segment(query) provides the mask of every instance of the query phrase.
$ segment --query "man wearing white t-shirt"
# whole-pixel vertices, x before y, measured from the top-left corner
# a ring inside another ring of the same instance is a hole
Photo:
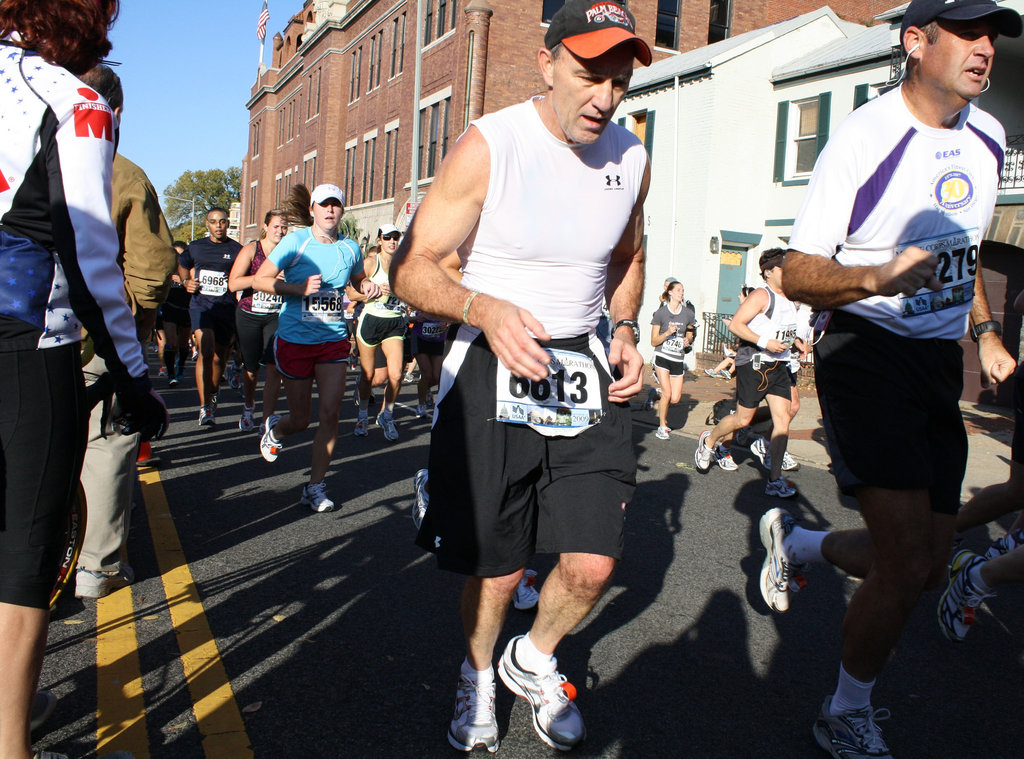
[[[767,512],[761,520],[761,538],[768,550],[761,593],[773,610],[785,610],[796,565],[826,561],[863,580],[853,595],[843,625],[842,661],[836,692],[825,699],[813,728],[817,743],[834,757],[890,757],[870,702],[871,690],[922,591],[944,579],[967,454],[966,436],[958,404],[963,382],[962,352],[957,342],[971,323],[986,384],[1009,378],[1016,363],[1003,348],[984,293],[979,249],[994,208],[1006,141],[1002,126],[970,102],[988,86],[997,35],[1020,36],[1021,16],[988,0],[912,0],[902,21],[901,41],[908,58],[905,83],[853,112],[835,131],[818,160],[790,241],[784,288],[791,298],[834,313],[815,350],[817,383],[835,475],[843,491],[856,497],[867,529],[830,532],[804,530],[779,508]]]
[[[628,87],[635,59],[649,65],[651,49],[635,35],[635,20],[621,2],[569,0],[552,19],[537,59],[548,90],[545,95],[475,120],[446,159],[392,264],[391,283],[395,295],[419,309],[462,325],[444,360],[432,432],[430,462],[430,502],[417,541],[437,554],[439,567],[467,575],[460,611],[467,645],[447,740],[458,750],[498,749],[499,738],[494,709],[494,652],[508,606],[527,562],[536,551],[560,555],[541,592],[536,618],[528,635],[513,637],[501,658],[499,675],[513,692],[531,702],[535,730],[547,745],[567,751],[584,739],[586,731],[570,685],[558,671],[554,648],[593,607],[607,586],[622,549],[623,519],[636,482],[628,402],[641,388],[643,360],[636,348],[643,277],[643,203],[649,181],[648,157],[637,137],[610,121]],[[447,276],[437,262],[457,249],[464,269],[460,285]],[[606,300],[614,326],[608,354],[595,333]]]

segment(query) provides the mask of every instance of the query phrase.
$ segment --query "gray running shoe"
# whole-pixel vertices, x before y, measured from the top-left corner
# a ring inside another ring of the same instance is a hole
[[[412,517],[416,528],[419,529],[425,516],[429,503],[429,495],[426,488],[429,477],[429,470],[425,468],[417,471],[414,476],[414,487],[415,499]]]
[[[759,523],[759,532],[761,541],[767,552],[760,575],[760,589],[765,602],[773,611],[784,612],[789,609],[789,593],[798,591],[805,583],[803,576],[799,573],[804,565],[792,563],[784,543],[786,537],[792,532],[796,522],[784,509],[774,508],[764,514]]]
[[[335,507],[335,503],[326,496],[326,483],[322,481],[318,483],[309,483],[304,486],[301,497],[301,503],[310,507],[314,512],[321,513],[333,511]]]
[[[1015,549],[1024,544],[1024,529],[1019,528],[992,542],[983,556],[987,559],[991,559]]]
[[[962,641],[975,621],[975,611],[984,599],[995,594],[983,592],[974,585],[969,576],[972,569],[987,560],[968,550],[961,550],[954,556],[950,569],[950,580],[938,603],[937,613],[939,625],[944,635],[950,640],[956,642]]]
[[[713,458],[721,469],[728,471],[736,471],[738,468],[728,448],[721,444],[717,444],[713,452]]]
[[[813,734],[819,746],[828,752],[835,759],[893,759],[876,722],[889,718],[890,714],[887,709],[874,710],[870,707],[837,715],[830,715],[830,704],[833,697],[829,696],[825,699],[813,728]]]
[[[528,671],[519,666],[516,656],[516,646],[526,636],[520,635],[510,640],[503,654],[498,671],[503,682],[517,695],[525,699],[531,704],[535,731],[544,743],[559,750],[568,751],[585,739],[586,731],[580,712],[574,703],[575,689],[557,670],[547,674],[540,674]]]
[[[516,588],[513,598],[513,605],[518,610],[524,611],[532,609],[536,607],[538,603],[540,594],[536,587],[537,571],[530,569],[526,569],[521,579]]]
[[[783,498],[789,498],[794,496],[797,492],[794,484],[789,480],[783,477],[777,479],[768,481],[765,488],[765,494],[771,496]]]
[[[705,442],[710,435],[710,431],[706,430],[701,433],[698,440],[698,444],[695,450],[694,457],[697,470],[701,472],[706,472],[710,469],[713,452],[706,446]]]
[[[392,413],[384,410],[377,416],[377,423],[383,431],[385,439],[389,441],[394,441],[398,440],[399,436],[396,426],[394,422]]]
[[[215,407],[212,405],[201,407],[199,412],[198,421],[199,426],[211,426],[215,424]]]
[[[494,709],[495,691],[495,682],[482,686],[465,675],[460,675],[454,713],[448,732],[448,740],[453,747],[463,752],[471,752],[478,746],[483,746],[490,753],[496,752],[500,744],[498,727]]]

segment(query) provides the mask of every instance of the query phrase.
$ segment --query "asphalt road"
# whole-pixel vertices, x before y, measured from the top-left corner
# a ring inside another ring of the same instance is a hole
[[[412,542],[412,475],[426,460],[430,424],[401,408],[395,413],[401,440],[390,445],[374,425],[368,438],[353,438],[354,406],[346,402],[327,492],[342,508],[318,515],[297,503],[308,472],[310,431],[290,440],[275,465],[260,459],[256,434],[238,432],[239,396],[224,389],[216,429],[197,428],[193,383],[189,380],[165,394],[174,413],[169,435],[155,446],[170,515],[147,509],[138,494],[129,551],[138,579],[131,589],[145,706],[142,759],[235,759],[201,731],[193,708],[196,686],[182,662],[183,631],[174,627],[155,555],[153,520],[171,519],[182,544],[176,562],[190,570],[255,757],[455,757],[445,738],[462,650],[457,610],[460,582],[437,568]],[[574,754],[585,757],[824,757],[811,738],[810,724],[837,676],[841,617],[854,583],[828,567],[814,568],[788,614],[770,614],[760,597],[757,579],[764,553],[757,535],[758,517],[779,501],[763,496],[764,475],[748,452],[735,450],[739,471],[698,474],[693,467],[694,438],[674,434],[670,441],[656,440],[651,414],[634,411],[639,486],[627,516],[626,553],[607,596],[559,649],[560,669],[576,684],[589,735]],[[882,726],[896,757],[1016,758],[1024,620],[1021,588],[1009,588],[991,601],[965,643],[956,646],[942,638],[935,621],[936,590],[924,597],[875,692],[874,703],[893,712]],[[97,691],[118,683],[97,683],[97,639],[96,604],[65,597],[55,611],[42,684],[62,697],[55,714],[35,737],[36,745],[80,757],[97,756]],[[801,491],[787,506],[811,527],[858,527],[859,515],[839,499],[828,471],[806,465],[792,477]],[[534,735],[527,705],[499,685],[497,707],[502,736],[499,757],[528,759],[556,755]],[[531,614],[512,610],[501,643],[530,627]],[[548,556],[535,561],[542,580],[552,563]],[[414,408],[413,391],[405,387],[400,402]],[[981,530],[970,542],[980,548],[988,540]]]

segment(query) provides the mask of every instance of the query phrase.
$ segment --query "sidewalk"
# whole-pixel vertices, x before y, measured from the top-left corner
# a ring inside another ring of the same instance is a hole
[[[1010,410],[960,402],[968,434],[969,452],[967,471],[961,495],[966,500],[982,487],[1003,481],[1007,479],[1014,423]],[[668,424],[674,434],[696,439],[704,429],[709,429],[706,420],[715,402],[735,397],[735,382],[711,378],[700,372],[687,372],[681,404],[669,409]],[[800,389],[801,408],[792,423],[788,452],[803,465],[828,468],[830,464],[817,396],[813,390]],[[645,389],[634,403],[634,421],[654,427],[658,423],[654,412],[642,410],[642,405],[647,397],[647,388],[656,384],[648,371]]]

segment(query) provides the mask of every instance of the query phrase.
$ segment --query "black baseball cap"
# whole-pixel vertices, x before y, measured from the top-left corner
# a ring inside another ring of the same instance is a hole
[[[560,43],[576,56],[584,60],[597,58],[616,46],[629,42],[633,44],[635,58],[644,66],[650,65],[652,58],[651,48],[635,33],[636,23],[634,17],[623,3],[604,0],[566,0],[565,4],[552,18],[545,36],[545,47],[550,50]]]
[[[1020,14],[1011,8],[998,5],[994,0],[912,0],[904,13],[900,34],[901,41],[910,26],[922,28],[936,19],[967,21],[992,16],[998,31],[1002,36],[1015,38],[1020,36],[1024,27]]]

